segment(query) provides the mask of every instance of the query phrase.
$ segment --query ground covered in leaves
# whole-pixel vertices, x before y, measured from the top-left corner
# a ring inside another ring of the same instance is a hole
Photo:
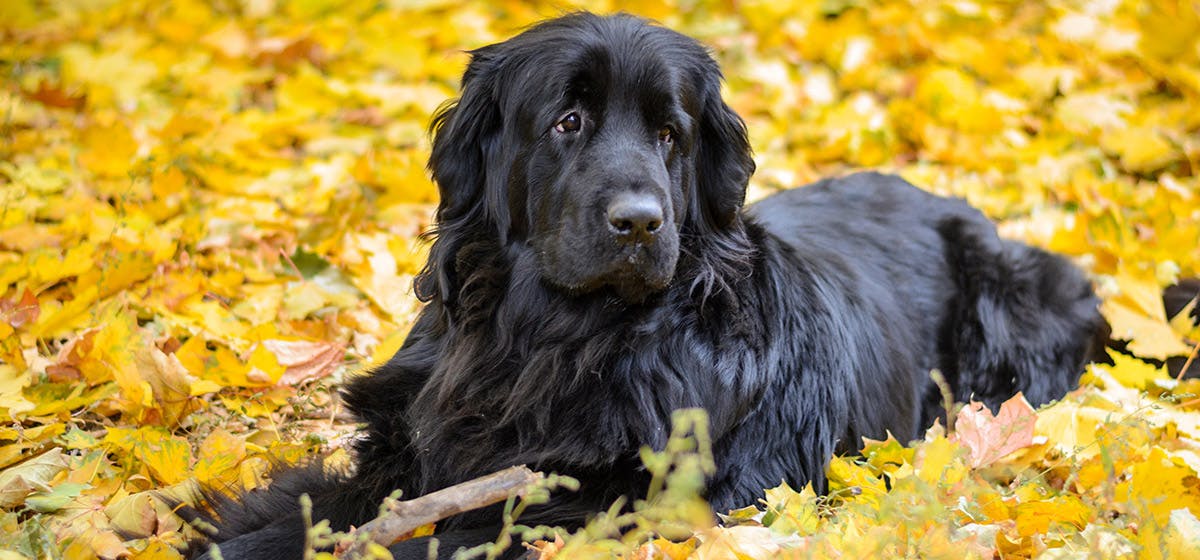
[[[195,482],[254,486],[271,457],[293,460],[313,450],[337,448],[351,432],[331,389],[397,348],[417,306],[409,285],[424,256],[417,234],[427,227],[436,192],[424,171],[429,116],[455,89],[468,49],[504,38],[563,4],[429,0],[61,0],[0,1],[0,413],[0,558],[176,558],[186,530],[150,493],[184,491]],[[1089,271],[1105,298],[1103,310],[1132,354],[1089,372],[1081,389],[1042,411],[1013,400],[995,416],[967,405],[950,431],[938,426],[922,442],[868,442],[862,456],[834,459],[831,497],[781,486],[715,525],[711,513],[648,511],[624,537],[610,525],[538,545],[543,557],[577,557],[625,547],[640,558],[892,557],[1179,557],[1200,547],[1200,380],[1175,380],[1149,360],[1195,355],[1200,331],[1184,319],[1167,317],[1157,294],[1177,277],[1200,274],[1200,6],[1194,0],[1006,2],[649,0],[587,3],[595,11],[623,9],[660,20],[710,44],[728,74],[727,99],[748,121],[759,167],[751,196],[859,167],[890,169],[935,192],[964,196],[1002,224],[1005,234],[1068,254]]]

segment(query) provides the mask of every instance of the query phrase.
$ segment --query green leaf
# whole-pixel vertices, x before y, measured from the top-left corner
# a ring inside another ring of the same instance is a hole
[[[36,512],[49,513],[60,510],[68,504],[84,490],[91,487],[87,484],[68,482],[64,482],[57,485],[50,492],[39,492],[32,494],[26,498],[25,505]]]

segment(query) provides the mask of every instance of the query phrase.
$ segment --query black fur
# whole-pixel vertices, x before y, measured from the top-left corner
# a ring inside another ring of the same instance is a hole
[[[754,169],[743,123],[720,99],[720,71],[702,46],[689,38],[630,16],[577,14],[546,22],[506,42],[475,51],[459,99],[437,115],[431,169],[442,191],[435,240],[416,290],[428,302],[404,345],[386,365],[349,383],[345,401],[367,426],[356,446],[357,472],[343,476],[321,474],[319,468],[286,472],[268,490],[217,503],[217,541],[226,558],[298,558],[303,540],[295,500],[304,491],[312,496],[316,515],[341,530],[372,518],[382,498],[398,488],[409,498],[516,464],[577,476],[583,486],[527,513],[524,522],[576,526],[620,496],[641,496],[649,482],[638,458],[639,447],[663,448],[672,410],[697,406],[709,412],[717,469],[707,493],[716,510],[748,505],[779,481],[825,489],[824,467],[832,453],[856,451],[863,437],[913,439],[942,412],[930,369],[944,371],[958,400],[979,399],[993,407],[1019,390],[1035,405],[1057,398],[1074,386],[1100,321],[1091,287],[1082,274],[1058,256],[998,238],[991,222],[962,201],[931,196],[895,177],[865,173],[784,192],[741,210],[747,182]],[[447,520],[438,526],[443,552],[495,538],[500,519],[494,508]],[[611,217],[619,196],[633,196],[659,213],[661,226],[632,242]],[[426,543],[421,539],[392,548],[397,557],[424,558]]]

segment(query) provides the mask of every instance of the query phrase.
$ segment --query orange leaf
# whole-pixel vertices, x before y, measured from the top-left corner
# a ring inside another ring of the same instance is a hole
[[[957,441],[968,449],[968,462],[973,469],[990,464],[1014,451],[1031,445],[1037,418],[1036,413],[1022,395],[1019,393],[1002,404],[999,413],[994,416],[982,403],[973,402],[962,408],[957,415],[953,440]]]
[[[310,380],[327,376],[332,373],[341,362],[345,352],[345,346],[328,342],[293,340],[267,339],[261,344],[274,354],[280,366],[286,368],[279,380],[281,384],[295,386]]]

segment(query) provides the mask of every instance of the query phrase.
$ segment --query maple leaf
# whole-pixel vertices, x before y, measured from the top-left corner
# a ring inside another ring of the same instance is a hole
[[[16,467],[7,469],[0,473],[0,507],[10,508],[19,504],[31,493],[38,490],[49,488],[50,481],[59,473],[68,468],[60,449],[54,448]]]
[[[278,382],[290,386],[296,386],[308,381],[329,375],[342,360],[345,350],[345,345],[314,341],[270,339],[263,341],[263,345],[276,356],[276,360],[285,369]]]
[[[1039,500],[1022,503],[1016,507],[1015,521],[1018,535],[1026,537],[1036,534],[1042,534],[1047,533],[1051,526],[1059,523],[1071,525],[1076,529],[1082,529],[1094,514],[1092,510],[1077,497],[1068,494],[1045,500]]]
[[[885,482],[873,474],[870,470],[855,462],[841,457],[834,457],[827,467],[830,492],[846,502],[859,502],[871,505],[878,505],[881,496],[887,492]]]
[[[1105,300],[1101,308],[1113,329],[1113,338],[1131,340],[1129,348],[1135,355],[1163,360],[1171,356],[1188,354],[1191,349],[1173,329],[1166,316],[1161,297],[1161,288],[1155,281],[1123,272],[1115,278],[1121,291],[1120,296]]]
[[[816,496],[809,484],[801,492],[797,492],[784,482],[777,487],[765,490],[767,511],[762,517],[762,524],[781,534],[793,534],[808,535],[816,532],[820,522],[816,500]]]
[[[1116,495],[1117,499],[1127,503],[1132,507],[1144,512],[1149,520],[1161,527],[1166,526],[1173,511],[1182,508],[1189,510],[1194,515],[1200,515],[1200,484],[1197,484],[1197,473],[1184,459],[1157,446],[1152,446],[1146,461],[1132,465],[1130,478],[1118,485]]]
[[[1032,444],[1037,415],[1022,394],[1018,394],[1001,404],[999,412],[995,415],[981,403],[973,401],[959,410],[954,426],[955,431],[951,439],[963,445],[968,451],[968,463],[973,469],[990,464],[1009,454]]]
[[[691,557],[701,560],[749,560],[773,558],[782,548],[775,542],[770,529],[765,527],[743,526],[737,526],[728,528],[716,527],[706,530],[699,535],[700,543]]]

